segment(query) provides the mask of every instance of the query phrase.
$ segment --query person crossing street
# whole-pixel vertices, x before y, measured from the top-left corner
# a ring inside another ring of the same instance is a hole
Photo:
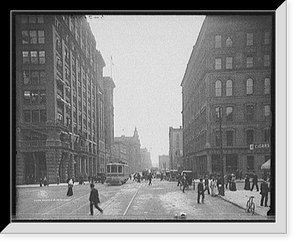
[[[90,203],[90,215],[93,215],[94,214],[93,209],[94,206],[97,209],[103,214],[103,209],[101,209],[98,205],[99,202],[100,204],[99,194],[97,189],[95,187],[94,189],[94,184],[91,183],[90,186],[91,190],[89,199]]]

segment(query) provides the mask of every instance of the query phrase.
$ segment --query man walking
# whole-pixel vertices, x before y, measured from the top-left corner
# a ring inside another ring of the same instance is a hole
[[[149,173],[148,178],[149,181],[148,185],[152,185],[152,173]]]
[[[200,182],[198,184],[197,189],[198,187],[198,192],[197,203],[199,204],[203,203],[204,205],[204,187],[202,178],[200,178]],[[202,197],[201,199],[201,203],[200,201],[200,197]]]
[[[98,190],[94,188],[94,184],[91,183],[90,186],[91,190],[89,199],[90,203],[90,215],[93,215],[93,207],[94,205],[96,209],[98,209],[103,215],[103,209],[101,209],[98,205],[99,202],[100,204],[99,193],[98,195]]]
[[[266,178],[263,179],[265,180],[261,183],[260,187],[261,193],[260,191],[261,197],[261,201],[260,206],[263,206],[263,202],[265,207],[267,207],[268,199],[269,188],[268,184],[266,180]]]
[[[205,190],[203,191],[206,191],[207,189],[208,195],[210,195],[209,180],[208,175],[206,175],[204,182],[205,186]]]
[[[258,177],[256,173],[254,171],[252,182],[251,192],[253,189],[255,185],[258,193],[259,190],[258,183]]]

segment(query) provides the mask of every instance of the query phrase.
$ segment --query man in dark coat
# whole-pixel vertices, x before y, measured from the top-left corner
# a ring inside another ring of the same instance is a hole
[[[90,203],[90,215],[93,215],[93,207],[94,205],[96,209],[97,209],[102,213],[103,213],[103,209],[101,209],[98,205],[99,202],[100,204],[99,193],[98,195],[98,190],[94,188],[94,184],[90,184],[90,186],[91,190],[89,199]]]
[[[268,198],[269,188],[268,184],[265,178],[264,177],[264,181],[261,183],[260,187],[261,201],[260,206],[263,206],[263,202],[265,207],[267,207]]]
[[[209,181],[209,179],[207,175],[206,176],[204,181],[205,187],[205,191],[209,192],[208,193],[209,196],[210,194]]]
[[[257,192],[259,191],[258,182],[258,177],[256,173],[253,174],[252,184],[251,191],[253,190],[254,186],[256,186]]]
[[[204,196],[205,198],[204,193],[204,187],[202,178],[200,178],[200,182],[199,182],[197,187],[198,191],[197,203],[200,204],[200,198],[202,195],[201,202],[202,203],[204,203]]]

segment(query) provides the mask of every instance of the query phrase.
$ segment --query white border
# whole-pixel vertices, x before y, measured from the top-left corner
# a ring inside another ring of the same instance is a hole
[[[1,232],[6,234],[15,233],[55,233],[59,234],[64,233],[81,234],[126,234],[130,233],[141,234],[145,234],[149,233],[154,234],[197,234],[201,233],[205,234],[209,233],[216,234],[240,233],[241,234],[253,233],[262,234],[271,234],[287,233],[287,138],[287,68],[287,9],[287,2],[285,1],[276,11],[276,73],[276,128],[275,132],[276,136],[276,223],[240,223],[236,222],[232,223],[217,223],[213,222],[189,223],[167,223],[163,222],[143,223],[108,223],[106,222],[100,223],[11,223]],[[280,186],[277,185],[280,180]]]

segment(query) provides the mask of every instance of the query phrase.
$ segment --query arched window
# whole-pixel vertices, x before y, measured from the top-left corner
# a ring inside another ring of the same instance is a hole
[[[252,95],[253,93],[253,79],[249,78],[248,77],[246,84],[246,94],[248,95]]]
[[[226,85],[226,96],[232,96],[233,89],[233,85],[232,80],[227,80]]]
[[[228,37],[226,40],[226,47],[232,47],[232,41],[231,37]]]
[[[270,94],[270,78],[265,78],[264,83],[264,94]]]
[[[215,84],[215,96],[218,97],[222,96],[222,82],[219,80],[217,80]]]

